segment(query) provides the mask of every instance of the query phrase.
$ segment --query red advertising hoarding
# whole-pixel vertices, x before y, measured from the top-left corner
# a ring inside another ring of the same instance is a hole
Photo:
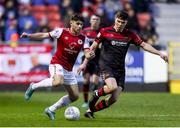
[[[49,64],[52,56],[51,54],[52,50],[52,45],[48,44],[23,44],[19,45],[16,47],[12,47],[9,45],[0,44],[0,84],[11,84],[15,83],[16,84],[20,83],[25,84],[31,82],[36,82],[48,77],[49,76],[48,67]]]

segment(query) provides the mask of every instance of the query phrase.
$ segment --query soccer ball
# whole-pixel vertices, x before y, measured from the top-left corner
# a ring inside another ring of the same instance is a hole
[[[78,108],[74,106],[71,106],[69,107],[65,110],[64,115],[67,120],[79,120],[80,118],[80,112]]]

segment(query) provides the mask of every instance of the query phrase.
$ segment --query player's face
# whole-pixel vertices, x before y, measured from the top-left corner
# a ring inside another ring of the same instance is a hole
[[[127,23],[127,20],[123,20],[120,18],[115,18],[115,26],[118,30],[122,31],[125,27]]]
[[[71,23],[71,27],[74,32],[76,33],[80,33],[83,27],[83,22],[81,21],[72,21]]]
[[[93,15],[90,20],[91,26],[95,27],[99,27],[100,23],[100,18],[94,15]]]

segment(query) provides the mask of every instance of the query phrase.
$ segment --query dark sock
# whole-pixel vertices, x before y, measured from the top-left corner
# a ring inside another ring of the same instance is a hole
[[[111,105],[107,102],[109,101],[103,100],[102,100],[98,103],[97,104],[93,109],[92,111],[95,112],[102,110],[109,107]]]
[[[89,88],[89,84],[83,84],[83,90],[84,102],[86,102],[87,104],[88,100],[88,96]]]

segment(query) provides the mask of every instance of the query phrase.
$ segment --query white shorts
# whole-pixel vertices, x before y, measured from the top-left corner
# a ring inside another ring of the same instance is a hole
[[[77,85],[77,80],[74,73],[72,71],[68,71],[65,69],[59,64],[50,64],[49,67],[50,77],[52,78],[55,74],[60,75],[64,77],[64,84],[67,85]]]

